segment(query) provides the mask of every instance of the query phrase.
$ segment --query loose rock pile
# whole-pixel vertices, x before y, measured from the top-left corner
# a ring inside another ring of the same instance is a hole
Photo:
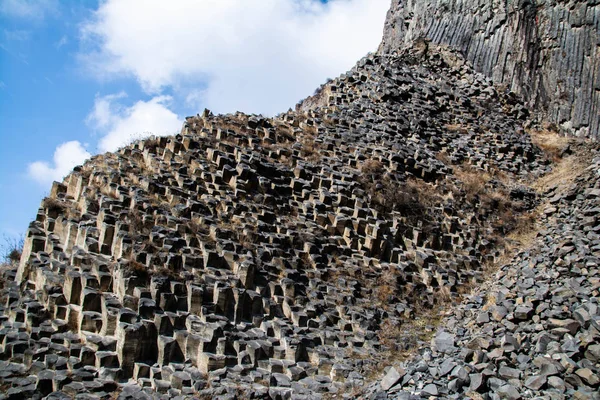
[[[476,291],[444,319],[441,330],[413,361],[389,368],[383,380],[370,388],[371,397],[401,399],[440,397],[444,398],[503,399],[537,398],[544,399],[600,399],[600,240],[598,220],[600,213],[600,160],[598,156],[570,188],[553,187],[545,193],[548,203],[543,209],[540,230],[532,247],[520,252],[498,271],[490,284]]]
[[[455,52],[422,44],[399,56],[369,56],[291,111],[273,118],[240,114],[215,116],[208,112],[187,118],[180,135],[137,142],[112,154],[98,155],[54,186],[28,230],[20,266],[10,273],[0,319],[1,382],[7,398],[63,398],[106,398],[118,393],[121,398],[163,398],[199,396],[229,398],[313,398],[340,393],[362,386],[386,346],[380,341],[380,326],[396,326],[415,314],[415,308],[436,306],[466,286],[483,280],[482,266],[498,257],[497,238],[515,225],[514,215],[536,206],[536,195],[519,181],[547,173],[550,165],[522,129],[528,112],[515,97],[498,92],[489,81],[474,72]],[[510,302],[505,292],[497,298],[498,303]]]

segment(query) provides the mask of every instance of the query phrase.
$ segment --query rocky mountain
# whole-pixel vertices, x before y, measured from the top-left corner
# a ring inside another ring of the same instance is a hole
[[[380,50],[384,53],[391,53],[417,39],[426,38],[434,43],[448,45],[460,51],[473,65],[476,70],[493,79],[495,83],[522,96],[530,108],[535,109],[548,121],[556,124],[569,133],[597,139],[600,134],[600,2],[593,0],[510,0],[393,0],[385,26],[384,37]]]
[[[598,168],[594,144],[560,137],[526,98],[500,88],[457,50],[425,39],[408,39],[411,23],[394,29],[401,8],[394,1],[380,53],[367,55],[351,70],[325,84],[291,111],[272,118],[242,114],[214,115],[209,111],[187,118],[179,135],[141,140],[112,153],[96,156],[55,184],[28,230],[20,264],[3,267],[3,300],[0,306],[0,382],[3,398],[223,398],[466,398],[597,398],[599,304]]]

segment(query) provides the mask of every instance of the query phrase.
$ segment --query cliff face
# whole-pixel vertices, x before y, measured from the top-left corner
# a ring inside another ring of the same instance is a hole
[[[426,38],[436,43],[448,45],[461,51],[477,70],[492,78],[495,83],[503,85],[527,99],[529,106],[538,110],[549,121],[557,124],[566,131],[576,135],[597,138],[600,134],[600,1],[594,0],[547,1],[509,0],[393,0],[385,26],[384,39],[380,48],[380,53],[391,53],[419,38]]]
[[[456,52],[431,45],[414,48],[398,56],[372,55],[361,60],[354,68],[328,84],[294,111],[270,119],[242,114],[215,116],[208,112],[187,119],[179,136],[146,140],[94,158],[72,172],[62,183],[56,182],[29,228],[19,268],[8,272],[0,308],[0,369],[13,368],[0,382],[22,398],[43,397],[54,391],[100,397],[122,385],[123,400],[136,390],[153,399],[198,394],[200,398],[319,398],[320,394],[358,389],[396,347],[415,345],[415,337],[404,339],[395,336],[404,322],[440,305],[483,279],[485,264],[497,258],[499,237],[517,226],[517,215],[533,207],[537,195],[517,182],[548,172],[549,163],[522,128],[528,113],[515,97],[499,93],[486,78],[471,70]],[[38,386],[19,387],[21,375],[33,380]],[[90,378],[88,387],[78,382]]]

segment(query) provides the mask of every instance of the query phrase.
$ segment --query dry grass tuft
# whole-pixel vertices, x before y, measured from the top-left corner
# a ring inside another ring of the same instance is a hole
[[[457,132],[463,134],[467,134],[469,131],[469,127],[464,125],[458,124],[447,124],[444,128],[450,132]]]
[[[378,335],[380,342],[386,350],[382,352],[382,356],[386,361],[386,365],[401,362],[415,356],[422,343],[426,343],[430,342],[441,322],[443,316],[441,307],[436,307],[432,309],[422,310],[412,319],[407,319],[398,324],[393,323],[391,320],[387,319],[381,323]]]
[[[566,187],[568,183],[572,182],[586,169],[589,164],[583,159],[581,155],[572,155],[562,159],[561,161],[554,165],[552,172],[538,179],[531,187],[539,193],[544,193],[549,189],[553,187]]]
[[[392,297],[397,291],[397,276],[392,270],[387,270],[380,274],[377,280],[377,284],[375,290],[375,296],[381,307],[389,304]]]
[[[313,163],[316,163],[320,161],[321,157],[319,144],[316,142],[314,136],[308,136],[304,137],[301,141],[302,146],[301,151],[301,156],[306,160]]]
[[[0,246],[0,261],[5,263],[12,264],[18,263],[20,260],[24,243],[24,236],[12,237],[4,234],[3,238],[3,242]]]
[[[477,169],[469,165],[464,165],[459,168],[456,168],[454,172],[456,176],[462,183],[468,200],[471,200],[477,196],[479,196],[485,192],[487,183],[492,179],[491,175],[486,172]]]
[[[46,211],[50,218],[56,218],[60,215],[65,214],[68,210],[65,204],[56,198],[46,197],[42,202],[42,206]]]
[[[369,159],[364,161],[360,168],[362,174],[368,176],[377,176],[381,175],[384,171],[384,167],[383,163],[379,160]]]
[[[537,130],[531,130],[528,132],[531,138],[533,144],[540,148],[551,161],[558,162],[562,157],[563,152],[567,149],[570,143],[570,139],[559,134],[557,128],[552,125],[546,125],[543,129]]]
[[[446,149],[442,149],[442,150],[435,154],[436,159],[446,165],[448,165],[452,164],[450,157]]]

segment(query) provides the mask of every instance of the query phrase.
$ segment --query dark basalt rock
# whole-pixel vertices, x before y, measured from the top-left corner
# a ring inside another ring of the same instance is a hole
[[[476,70],[491,78],[495,82],[522,96],[531,109],[535,109],[548,120],[574,134],[597,139],[600,134],[600,83],[598,72],[600,68],[600,5],[599,1],[577,0],[564,1],[550,0],[491,1],[487,0],[393,0],[386,22],[383,41],[380,48],[381,54],[391,54],[419,39],[427,39],[433,43],[447,45],[461,52]]]

